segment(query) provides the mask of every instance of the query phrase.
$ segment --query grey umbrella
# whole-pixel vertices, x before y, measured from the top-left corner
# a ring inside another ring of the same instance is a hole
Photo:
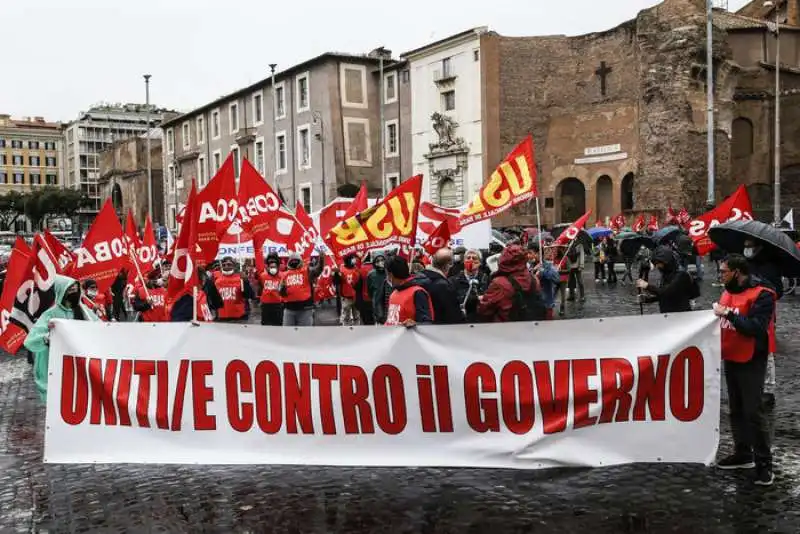
[[[731,221],[711,228],[708,232],[708,237],[720,248],[730,253],[742,253],[745,240],[752,239],[763,245],[764,254],[777,264],[783,276],[790,278],[795,277],[800,277],[800,251],[793,241],[783,232],[773,226],[757,221]]]

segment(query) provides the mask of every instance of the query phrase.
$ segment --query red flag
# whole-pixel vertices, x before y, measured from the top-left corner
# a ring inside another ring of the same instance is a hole
[[[420,230],[430,236],[436,231],[442,222],[447,222],[451,236],[457,233],[461,230],[460,213],[459,209],[447,208],[425,201],[420,204],[420,220],[418,224]],[[423,216],[431,221],[422,221]]]
[[[658,219],[656,215],[651,215],[650,218],[649,222],[647,226],[647,230],[654,233],[655,232],[659,230],[659,228]]]
[[[668,205],[667,216],[665,220],[665,226],[674,225],[678,225],[678,219],[670,203]]]
[[[443,221],[429,236],[423,247],[423,248],[428,255],[433,255],[436,251],[449,246],[451,237],[450,228],[447,221]]]
[[[461,215],[460,220],[462,227],[470,224],[493,217],[516,205],[529,200],[537,195],[537,172],[534,163],[534,152],[532,136],[529,135],[504,159]]]
[[[125,235],[128,241],[128,244],[132,246],[137,249],[141,246],[141,239],[139,238],[138,231],[133,215],[132,210],[129,209],[127,216],[126,222]]]
[[[148,272],[151,271],[160,260],[159,256],[158,247],[151,221],[149,214],[146,219],[143,234],[143,239],[141,244],[137,250],[140,264],[146,268]]]
[[[566,245],[577,237],[579,233],[584,227],[591,213],[591,210],[589,210],[562,233],[558,237],[554,242],[552,246],[561,246]]]
[[[185,220],[193,221],[197,240],[200,251],[198,258],[207,263],[213,262],[217,254],[220,241],[238,214],[240,204],[236,202],[236,187],[232,152],[217,173],[203,190],[196,194],[195,201],[198,205],[191,208],[194,219],[187,219],[190,209],[187,201]]]
[[[301,202],[296,202],[295,217],[302,232],[299,239],[291,246],[286,248],[292,249],[301,254],[305,262],[310,259],[315,248],[316,242],[319,235],[311,217],[305,210]]]
[[[74,268],[75,256],[65,245],[52,234],[49,230],[45,229],[44,232],[44,242],[46,243],[50,253],[56,259],[59,272],[61,274],[69,275],[72,269]]]
[[[72,273],[74,277],[80,280],[93,279],[97,282],[99,292],[104,293],[109,290],[120,271],[125,268],[129,261],[127,241],[110,199],[108,199],[98,214],[87,234],[82,247],[76,250],[76,256],[75,267]]]
[[[611,220],[610,226],[613,231],[618,231],[625,226],[626,220],[624,214],[620,213]]]
[[[687,227],[691,223],[692,219],[688,212],[685,208],[681,208],[677,216],[677,221],[680,226]]]
[[[373,207],[343,221],[332,229],[328,244],[336,257],[343,258],[350,254],[363,252],[371,249],[384,247],[391,244],[398,244],[412,249],[415,243],[418,215],[422,186],[422,175],[418,175],[402,183]]]
[[[318,303],[336,297],[336,288],[333,279],[335,263],[330,255],[324,255],[324,265],[321,273],[317,279],[314,288],[314,300]]]
[[[631,229],[635,232],[642,232],[645,228],[645,218],[644,214],[639,214],[634,223]]]
[[[708,230],[724,222],[740,220],[753,220],[751,200],[745,186],[741,185],[734,193],[723,201],[719,206],[691,221],[688,232],[700,255],[705,255],[717,247],[707,236]]]
[[[354,199],[349,200],[336,199],[320,210],[319,217],[319,230],[326,244],[329,237],[330,230],[342,221],[354,216],[358,213],[368,210],[368,197],[366,185],[363,183],[358,193]]]
[[[241,171],[238,198],[238,211],[237,218],[240,227],[252,236],[257,269],[264,270],[263,245],[265,241],[275,236],[277,232],[278,215],[283,206],[279,197],[259,173],[248,161],[244,159]]]
[[[196,198],[196,187],[193,179],[186,206],[186,224],[182,225],[178,238],[175,244],[174,255],[168,281],[168,300],[173,302],[200,284],[197,274],[197,261],[199,257],[195,227],[197,219],[195,211],[199,205]]]
[[[363,181],[358,193],[349,206],[344,215],[340,220],[345,220],[350,218],[361,212],[367,210],[368,206],[368,196],[366,184]]]
[[[10,353],[15,353],[24,341],[27,331],[11,324],[10,320],[16,295],[24,280],[32,255],[32,251],[23,238],[17,236],[6,269],[6,276],[0,301],[0,349]]]
[[[27,334],[43,312],[52,307],[55,301],[54,283],[58,270],[56,257],[52,256],[42,235],[35,234],[32,249],[29,253],[24,247],[16,248],[19,256],[12,272],[10,263],[4,290],[3,298],[7,289],[12,290],[13,302],[9,322],[4,330],[2,337],[2,348],[10,353],[15,354],[22,345]],[[27,262],[23,261],[27,255]]]

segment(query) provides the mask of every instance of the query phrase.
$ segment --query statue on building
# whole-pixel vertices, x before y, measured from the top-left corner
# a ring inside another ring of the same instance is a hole
[[[455,129],[457,125],[452,118],[435,111],[431,117],[433,124],[433,128],[439,138],[437,146],[445,149],[450,147],[457,143],[454,137]]]

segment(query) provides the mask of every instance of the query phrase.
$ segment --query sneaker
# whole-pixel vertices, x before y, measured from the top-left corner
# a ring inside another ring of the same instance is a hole
[[[723,470],[746,469],[750,469],[755,467],[755,462],[751,453],[735,453],[717,462],[716,467]]]
[[[754,484],[760,486],[771,486],[774,481],[774,474],[770,465],[759,465],[756,469],[756,474]]]

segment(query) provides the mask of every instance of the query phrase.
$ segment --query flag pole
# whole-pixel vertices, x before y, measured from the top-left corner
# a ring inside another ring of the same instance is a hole
[[[540,211],[539,199],[538,194],[535,198],[535,202],[537,221],[538,236],[539,246],[539,250],[540,258],[543,259],[544,252],[542,244],[542,229]]]
[[[193,286],[193,295],[192,312],[193,322],[197,322],[197,311],[198,313],[197,306],[198,290],[197,286]]]
[[[150,296],[149,292],[146,286],[146,282],[144,278],[140,269],[138,261],[135,257],[131,257],[132,262],[136,268],[137,274],[141,282],[145,292],[146,297],[149,298]],[[129,256],[135,255],[135,252],[132,253],[129,247]]]

